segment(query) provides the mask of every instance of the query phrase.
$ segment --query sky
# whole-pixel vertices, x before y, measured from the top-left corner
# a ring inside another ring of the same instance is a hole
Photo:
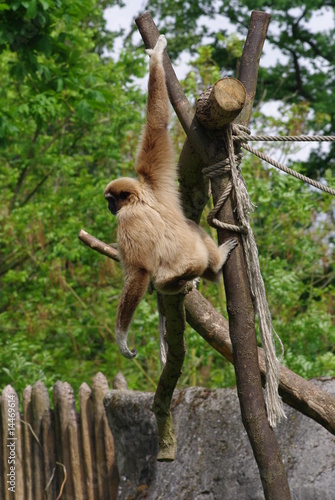
[[[128,31],[135,17],[144,11],[145,0],[127,0],[123,9],[117,6],[106,9],[105,13],[105,17],[107,21],[107,28],[111,30],[116,30],[123,28]],[[323,7],[317,14],[313,14],[307,25],[308,29],[314,32],[330,29],[334,27],[334,10],[328,7]],[[262,55],[260,65],[264,67],[268,67],[274,65],[279,60],[284,63],[284,56],[278,49],[274,49],[266,39],[264,46]],[[294,160],[304,160],[308,158],[310,151],[314,146],[310,143],[296,143],[296,152],[289,154],[287,159]],[[183,79],[186,75],[188,71],[188,65],[189,55],[184,55],[175,62],[174,67],[176,74],[179,79]],[[226,29],[232,33],[236,32],[236,28],[230,24],[228,20],[222,16],[219,16],[215,19],[207,20],[210,24],[211,28]],[[271,116],[278,114],[279,102],[271,102],[262,107],[262,110],[266,115]],[[279,145],[276,151],[271,155],[278,161],[282,161],[283,152],[285,148]],[[270,29],[275,32],[279,31],[279,27],[275,25],[272,20],[270,23]],[[141,38],[136,29],[133,37],[135,42],[140,42]],[[299,14],[301,8],[297,7],[289,10],[291,14]],[[116,54],[121,50],[122,45],[120,40],[115,47]],[[324,143],[323,147],[328,148],[330,144]],[[146,88],[146,78],[142,83]]]
[[[124,9],[117,6],[106,9],[105,13],[105,17],[107,21],[107,29],[116,30],[120,28],[129,29],[135,16],[144,12],[145,0],[126,0]],[[308,29],[312,32],[317,32],[323,29],[326,30],[334,27],[334,12],[332,8],[323,6],[317,14],[313,14],[307,25]],[[282,60],[283,56],[279,50],[274,50],[266,40],[264,46],[263,52],[261,60],[261,64],[265,67],[273,65],[278,59]],[[227,29],[234,33],[237,29],[223,16],[217,16],[217,18],[208,20],[211,28]],[[301,8],[297,7],[288,10],[291,15],[299,14]],[[275,25],[272,19],[269,29],[277,33],[280,29]],[[180,62],[181,72],[188,70],[184,62]],[[140,41],[140,36],[136,31],[135,36],[135,41]],[[116,51],[121,49],[121,40],[116,47]],[[186,75],[182,74],[181,78]]]

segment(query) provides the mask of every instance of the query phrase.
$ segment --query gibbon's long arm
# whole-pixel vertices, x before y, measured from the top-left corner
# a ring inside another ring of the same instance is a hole
[[[147,114],[147,120],[144,128],[141,145],[139,150],[136,169],[140,177],[142,177],[151,184],[154,189],[165,189],[175,185],[175,162],[174,153],[171,141],[168,134],[169,112],[169,102],[167,89],[165,79],[165,73],[163,65],[163,55],[167,43],[165,37],[161,34],[154,48],[146,51],[150,56],[150,71],[148,87]]]
[[[139,303],[147,289],[149,282],[149,273],[144,269],[133,268],[126,273],[122,294],[118,309],[117,317],[116,330],[115,329],[116,340],[121,354],[127,358],[131,358],[135,357],[137,353],[136,349],[130,350],[127,344],[127,337],[130,324],[134,313]]]

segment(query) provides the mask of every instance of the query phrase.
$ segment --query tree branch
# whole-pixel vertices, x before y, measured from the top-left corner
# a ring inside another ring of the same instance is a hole
[[[294,373],[282,365],[279,382],[279,390],[284,402],[320,424],[335,436],[335,397]],[[221,316],[211,304],[197,290],[193,289],[186,295],[184,303],[186,310],[186,320],[213,348],[233,364],[232,345],[229,335],[229,329],[227,320]],[[117,250],[91,235],[82,229],[77,236],[84,244],[101,254],[119,262]],[[259,365],[263,384],[265,379],[265,364],[263,350],[258,348]]]
[[[180,294],[169,296],[159,294],[160,308],[166,319],[166,335],[165,339],[168,347],[166,363],[161,374],[156,391],[152,408],[156,418],[158,428],[159,440],[159,450],[157,460],[162,461],[172,461],[175,459],[177,450],[177,443],[174,431],[170,406],[173,393],[181,373],[186,351],[184,337],[185,323],[184,294]]]
[[[335,397],[327,393],[311,382],[304,379],[286,367],[281,366],[279,384],[279,392],[284,402],[308,417],[316,421],[330,432],[335,435]],[[226,358],[229,362],[233,363],[232,344],[229,335],[229,331],[228,322],[216,310],[198,291],[194,289],[185,297],[186,318],[188,323],[216,350]],[[263,384],[265,386],[265,379],[266,369],[263,349],[257,347],[260,370]]]
[[[82,229],[81,229],[78,235],[78,237],[84,244],[88,246],[92,249],[120,263],[120,258],[117,250],[112,246],[102,242]]]

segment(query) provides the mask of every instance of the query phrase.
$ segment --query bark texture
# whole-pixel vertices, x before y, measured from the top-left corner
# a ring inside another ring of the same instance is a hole
[[[180,294],[169,296],[160,295],[161,309],[166,319],[166,343],[168,347],[166,364],[163,369],[157,388],[153,404],[153,411],[156,417],[159,435],[159,450],[157,460],[167,462],[175,460],[177,449],[177,442],[175,436],[170,408],[174,390],[181,374],[186,350],[184,338],[185,322],[184,295]]]

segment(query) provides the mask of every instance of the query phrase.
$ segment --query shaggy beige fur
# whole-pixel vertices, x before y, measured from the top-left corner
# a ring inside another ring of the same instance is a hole
[[[116,339],[122,354],[130,358],[136,356],[136,349],[130,351],[127,345],[127,334],[132,317],[139,302],[143,296],[150,280],[160,293],[171,294],[180,292],[187,281],[202,276],[213,281],[219,281],[221,274],[221,270],[231,251],[237,244],[235,240],[229,240],[219,248],[203,229],[193,222],[186,219],[182,211],[176,185],[176,173],[173,149],[167,129],[169,121],[169,103],[163,64],[163,53],[166,46],[165,36],[160,36],[154,49],[147,51],[151,57],[147,109],[147,122],[144,128],[136,166],[138,179],[122,178],[111,181],[106,188],[105,193],[111,212],[117,215],[118,223],[118,240],[120,255],[125,271],[125,282],[118,310],[116,330]]]

